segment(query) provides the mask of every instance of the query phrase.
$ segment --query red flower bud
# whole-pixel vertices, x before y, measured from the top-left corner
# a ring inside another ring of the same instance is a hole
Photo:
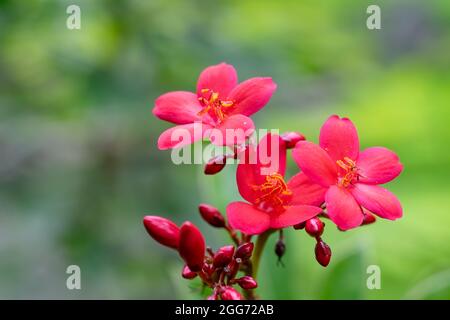
[[[310,236],[315,237],[319,237],[322,235],[324,228],[324,224],[319,218],[315,217],[306,221],[305,228],[305,230]]]
[[[332,253],[330,247],[324,242],[320,239],[316,244],[315,249],[316,260],[320,263],[319,264],[325,267],[329,264],[331,257]]]
[[[239,246],[236,251],[235,256],[237,258],[239,258],[243,260],[244,261],[249,259],[252,255],[253,249],[254,249],[254,245],[252,242],[248,242]]]
[[[233,259],[224,269],[225,273],[227,274],[230,279],[233,279],[236,275],[239,270],[240,265],[239,258],[235,258],[237,259]]]
[[[219,155],[215,157],[214,157],[209,160],[205,166],[204,171],[205,175],[213,175],[219,172],[225,167],[227,158],[226,155]]]
[[[197,275],[197,273],[190,270],[190,268],[186,265],[185,265],[182,270],[182,277],[186,279],[192,279],[196,277]]]
[[[206,300],[217,300],[218,296],[216,292],[215,292],[206,298],[208,299]]]
[[[205,241],[203,235],[195,225],[188,221],[182,224],[180,229],[179,248],[179,253],[188,266],[192,271],[197,272],[202,269],[205,252]]]
[[[226,288],[225,286],[223,290],[221,293],[221,299],[224,300],[242,300],[242,297],[240,293],[233,288],[228,286]]]
[[[296,230],[300,230],[304,228],[305,228],[306,222],[302,222],[300,223],[295,225],[292,227]]]
[[[213,274],[215,270],[212,264],[209,264],[205,262],[203,265],[202,270],[208,277],[212,275]]]
[[[221,228],[225,227],[225,220],[224,218],[217,208],[207,204],[200,204],[199,207],[199,211],[202,217],[206,222],[212,226],[219,228]]]
[[[302,141],[306,139],[305,136],[300,133],[296,132],[286,132],[281,135],[281,137],[285,143],[287,149],[291,149],[294,148],[297,143],[297,142]]]
[[[223,267],[231,262],[232,258],[233,258],[234,250],[235,249],[233,245],[228,245],[230,246],[224,246],[219,249],[215,254],[213,260],[213,265],[215,268],[219,268]]]
[[[152,238],[158,242],[163,245],[174,249],[178,249],[179,239],[179,229],[176,224],[169,220],[158,216],[145,216],[143,220],[144,225],[147,231]]]
[[[372,214],[366,211],[364,215],[364,216],[363,220],[362,225],[366,225],[374,223],[376,221],[376,217]]]
[[[236,281],[239,285],[242,288],[247,290],[250,289],[254,289],[258,286],[256,281],[250,276],[244,276],[242,277],[236,280]]]

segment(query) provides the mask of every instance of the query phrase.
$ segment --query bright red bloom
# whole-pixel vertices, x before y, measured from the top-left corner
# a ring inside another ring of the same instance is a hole
[[[354,228],[362,224],[364,217],[363,208],[385,219],[395,220],[402,216],[402,208],[400,202],[392,193],[377,185],[386,183],[397,177],[401,172],[403,167],[395,153],[383,147],[372,147],[360,152],[358,135],[355,127],[349,119],[334,115],[329,118],[321,128],[320,137],[320,146],[307,141],[298,142],[293,152],[294,159],[305,175],[314,183],[321,186],[326,193],[323,199],[326,204],[328,216],[342,231]]]
[[[242,197],[249,202],[232,202],[227,207],[227,217],[231,226],[247,234],[259,234],[269,229],[279,229],[295,225],[319,214],[322,210],[316,206],[310,205],[323,196],[322,189],[312,186],[313,191],[318,189],[320,193],[308,192],[309,200],[303,196],[303,191],[313,184],[307,184],[303,176],[296,175],[287,184],[284,180],[284,176],[286,164],[286,146],[280,136],[268,134],[261,140],[256,149],[249,147],[244,154],[247,159],[242,159],[237,169],[237,182],[239,191]],[[272,150],[273,146],[278,146],[277,150]],[[267,159],[262,158],[266,155]]]
[[[166,93],[156,99],[153,114],[160,119],[171,122],[178,125],[163,132],[159,138],[158,143],[159,149],[168,149],[189,144],[209,136],[213,143],[223,145],[239,144],[244,142],[245,136],[241,136],[228,141],[214,141],[212,128],[226,137],[225,129],[241,129],[249,135],[254,129],[253,121],[249,117],[267,104],[276,88],[276,84],[268,77],[260,77],[252,78],[238,84],[237,72],[232,65],[223,63],[206,68],[199,76],[196,93],[184,91],[177,91]],[[190,135],[190,141],[172,140],[172,133],[178,129],[185,129]]]

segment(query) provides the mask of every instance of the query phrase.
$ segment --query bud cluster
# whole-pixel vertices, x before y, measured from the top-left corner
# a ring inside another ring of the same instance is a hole
[[[237,244],[223,246],[215,251],[206,246],[204,236],[192,222],[186,221],[179,228],[173,221],[157,216],[144,216],[144,225],[148,233],[154,240],[167,247],[177,250],[185,264],[182,269],[181,276],[185,279],[190,280],[199,277],[204,285],[212,289],[212,293],[207,299],[212,300],[240,300],[244,297],[233,286],[237,286],[246,291],[247,297],[252,297],[250,290],[257,288],[257,282],[249,274],[239,277],[237,276],[240,271],[247,273],[251,270],[251,259],[254,247],[253,243],[236,237],[234,230],[226,225],[225,219],[217,209],[207,204],[200,204],[199,211],[204,220],[213,227],[226,229],[230,234]]]

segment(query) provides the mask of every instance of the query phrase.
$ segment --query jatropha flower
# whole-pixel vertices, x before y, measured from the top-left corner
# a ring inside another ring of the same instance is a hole
[[[268,77],[257,77],[249,79],[238,84],[237,72],[232,65],[222,63],[205,68],[198,78],[196,93],[184,91],[175,91],[164,94],[156,99],[153,114],[158,118],[178,125],[163,132],[160,136],[158,142],[159,149],[168,149],[183,146],[204,138],[208,138],[217,145],[230,145],[243,143],[246,137],[252,133],[254,129],[253,121],[249,117],[267,104],[276,89],[276,84]],[[227,128],[233,132],[240,128],[242,134],[231,135]],[[189,136],[187,140],[184,134],[178,134],[183,130]]]
[[[328,217],[342,230],[346,230],[360,226],[365,220],[365,210],[373,213],[382,218],[393,220],[402,217],[402,206],[394,194],[378,185],[386,183],[396,178],[401,172],[403,167],[395,153],[383,147],[372,147],[360,152],[358,135],[355,127],[349,119],[333,115],[325,122],[320,131],[319,145],[306,141],[299,141],[293,151],[294,159],[304,174],[314,183],[321,186],[323,194],[322,201],[325,201]],[[363,224],[371,223],[367,221]],[[370,220],[374,221],[373,216]]]
[[[322,195],[322,188],[313,185],[301,174],[295,176],[286,183],[284,178],[286,163],[286,145],[282,138],[277,135],[269,134],[262,138],[256,149],[249,145],[237,169],[237,183],[240,194],[248,203],[240,201],[230,203],[226,210],[229,223],[232,227],[250,235],[262,233],[269,229],[279,229],[295,225],[314,217],[323,210],[315,205]],[[263,155],[267,156],[266,162]],[[306,195],[305,191],[309,191]]]

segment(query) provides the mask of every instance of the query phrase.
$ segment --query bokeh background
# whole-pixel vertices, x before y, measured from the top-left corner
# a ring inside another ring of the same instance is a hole
[[[375,225],[341,233],[328,222],[324,238],[333,250],[332,262],[325,270],[314,260],[314,240],[301,231],[288,230],[285,267],[277,267],[273,249],[275,236],[270,239],[260,270],[259,293],[263,298],[286,299],[450,299],[450,153],[449,142],[450,98],[450,3],[446,1],[283,0],[177,1],[159,0],[99,1],[0,1],[0,298],[176,298],[200,298],[196,283],[183,280],[179,276],[182,264],[176,253],[160,246],[149,238],[142,225],[142,217],[147,214],[164,215],[179,223],[189,219],[198,225],[214,248],[229,242],[224,233],[213,230],[200,219],[196,207],[202,201],[223,209],[229,201],[239,199],[234,180],[235,166],[230,166],[217,176],[202,176],[202,165],[172,165],[169,151],[157,151],[156,144],[158,134],[170,125],[154,118],[151,113],[154,99],[164,92],[175,90],[194,90],[198,73],[207,66],[225,61],[236,66],[241,80],[255,76],[273,76],[279,88],[268,106],[253,118],[258,127],[300,131],[316,142],[320,126],[331,113],[350,117],[359,129],[362,147],[381,145],[397,151],[405,167],[404,173],[388,187],[399,196],[404,206],[404,218],[395,222],[379,220]],[[366,7],[377,3],[382,9],[382,30],[371,31],[366,28]],[[81,266],[82,290],[66,290],[66,267],[72,264]],[[70,3],[81,6],[81,30],[68,30],[66,8]],[[368,290],[366,267],[377,264],[381,269],[381,290]],[[290,160],[289,175],[295,174],[296,167]]]

